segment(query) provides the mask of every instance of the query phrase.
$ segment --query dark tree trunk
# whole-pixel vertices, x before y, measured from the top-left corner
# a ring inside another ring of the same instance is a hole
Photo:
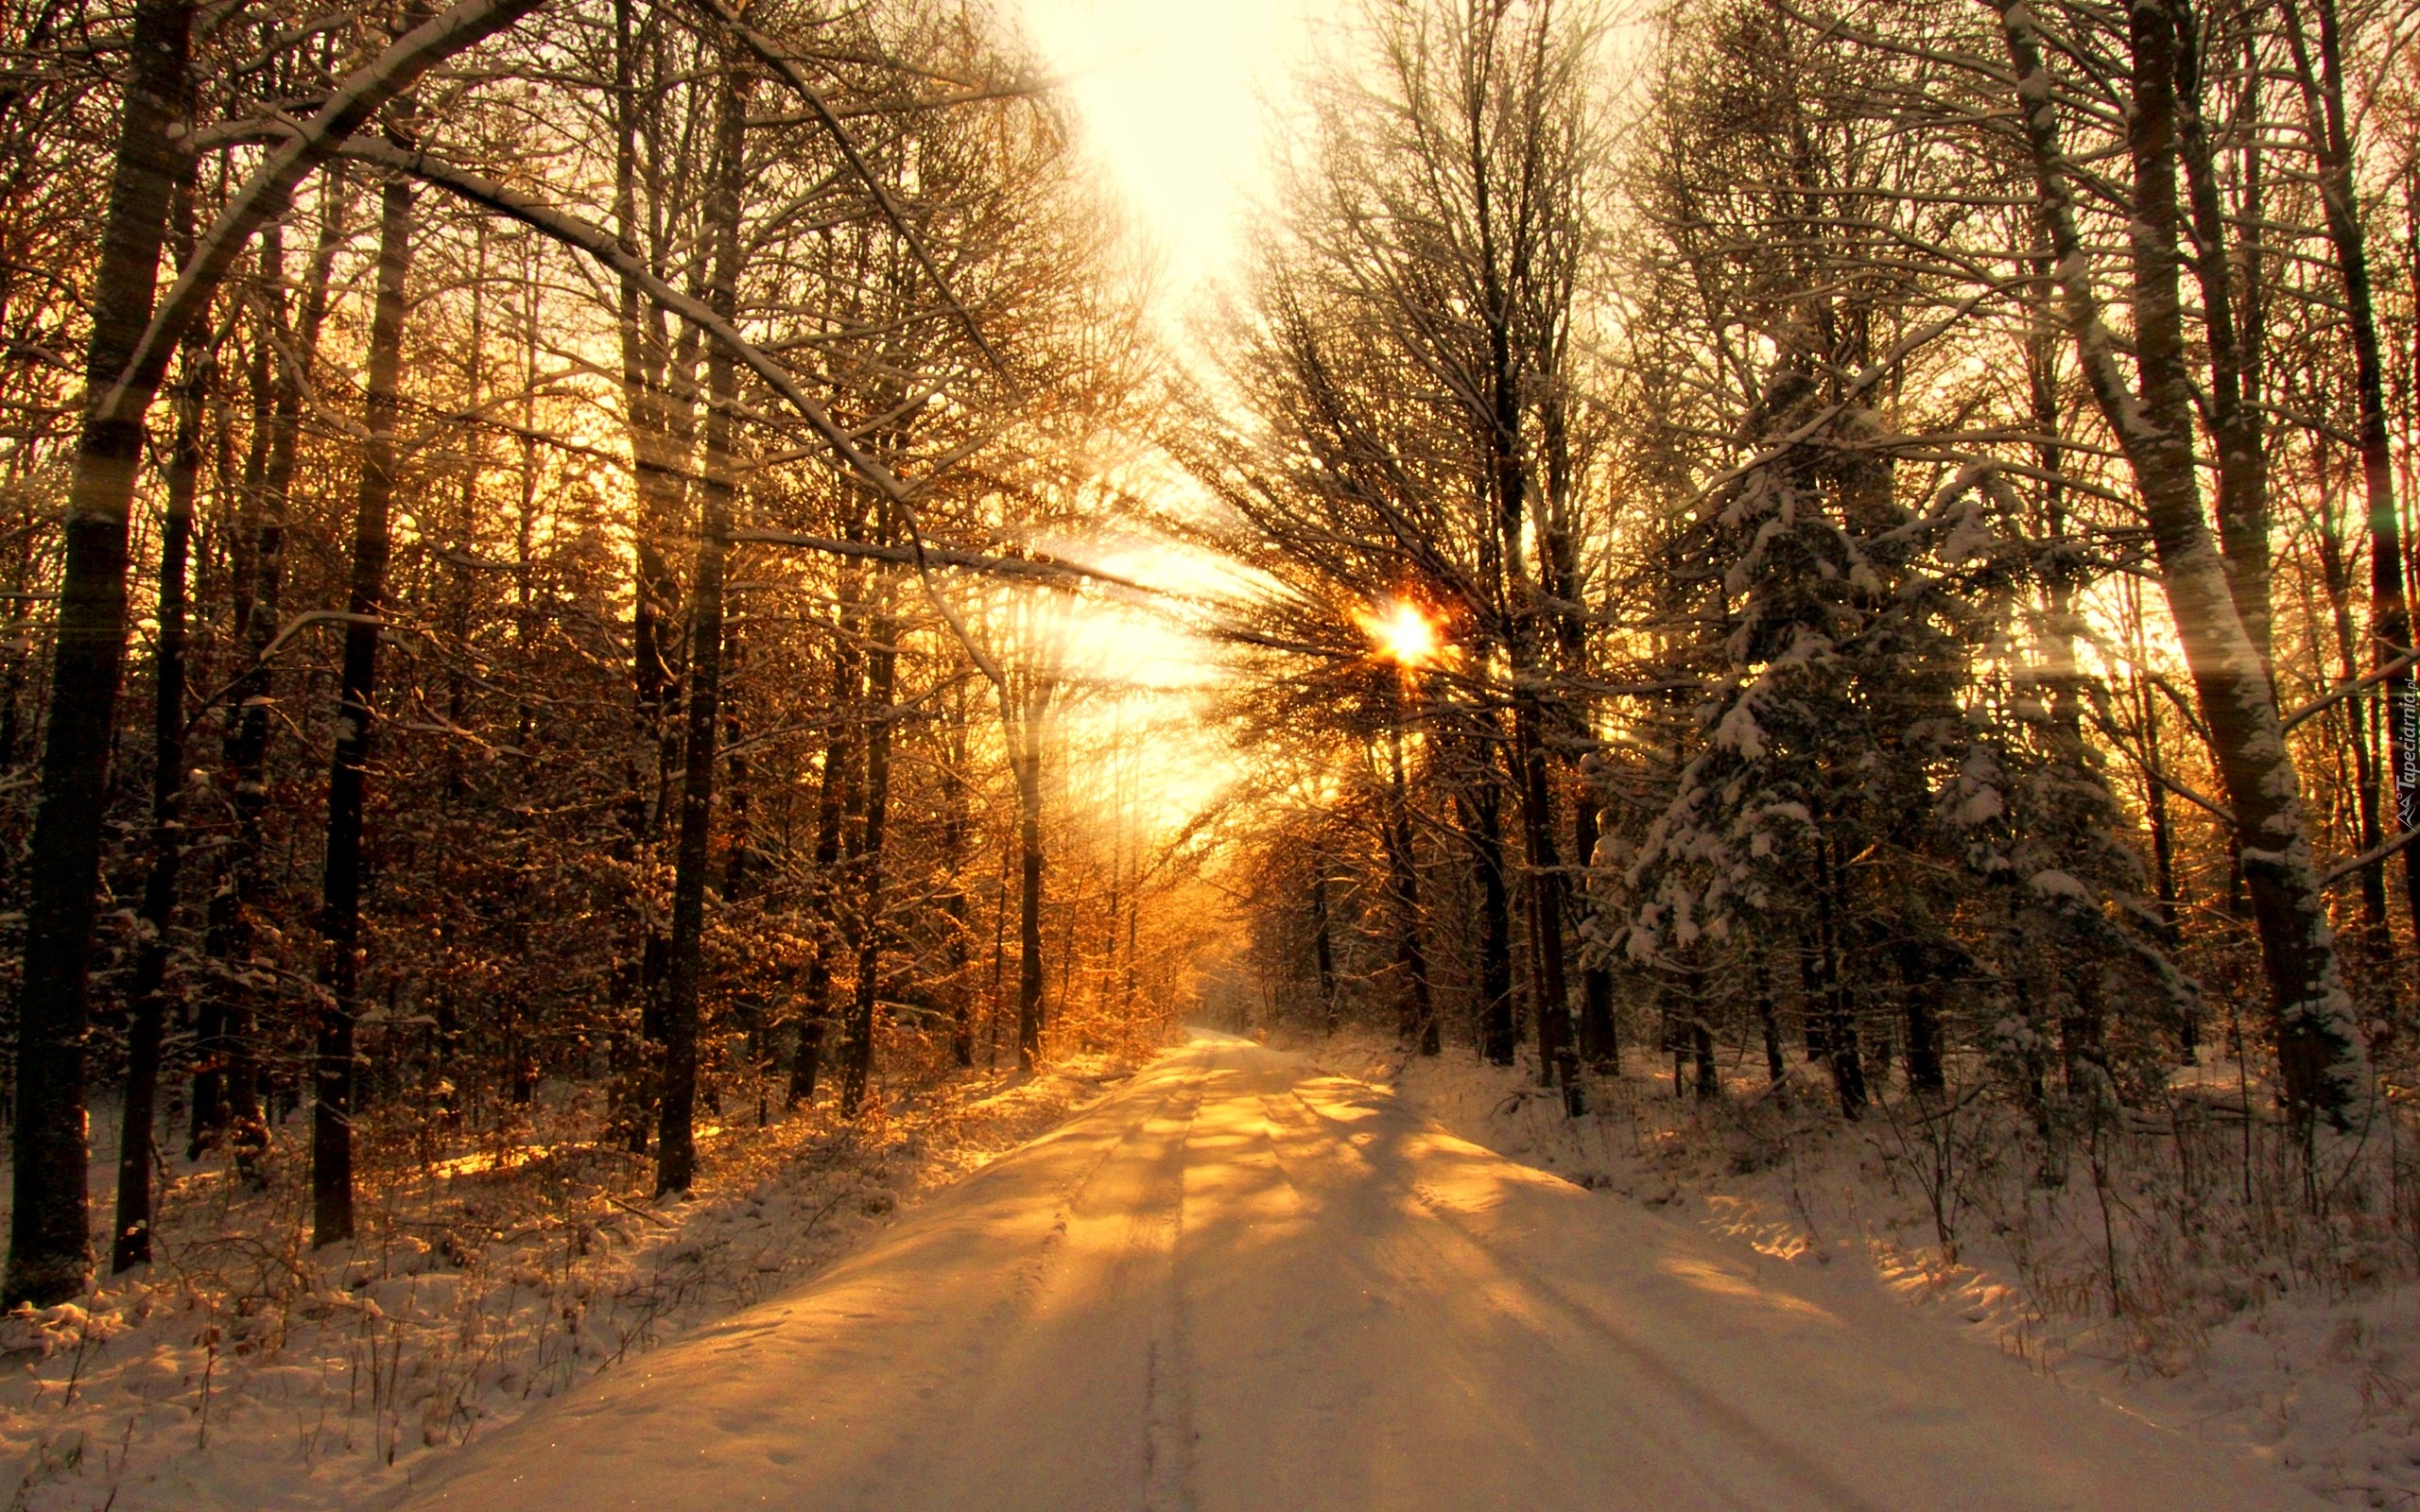
[[[1538,567],[1550,601],[1547,609],[1564,676],[1574,680],[1561,693],[1561,728],[1577,748],[1592,738],[1592,698],[1584,692],[1591,671],[1579,534],[1574,523],[1573,488],[1566,397],[1557,375],[1545,381],[1536,406],[1545,473],[1543,518],[1538,522]],[[1581,967],[1581,1011],[1578,1025],[1578,1051],[1593,1070],[1608,1075],[1619,1072],[1619,1057],[1611,973],[1601,962]],[[1575,773],[1570,788],[1573,868],[1592,867],[1599,835],[1599,810],[1585,782]],[[1586,887],[1560,886],[1575,927],[1584,922],[1590,908]],[[1564,357],[1558,345],[1533,354],[1539,372],[1558,375]],[[1538,323],[1559,331],[1560,323],[1549,319]]]
[[[1904,995],[1908,1075],[1912,1090],[1934,1093],[1944,1091],[1945,1085],[1940,1044],[1938,1005],[1940,984],[1936,969],[1937,953],[1914,942],[1903,942],[1897,954]]]
[[[812,888],[818,914],[817,934],[799,1008],[798,1040],[792,1063],[788,1098],[791,1107],[813,1101],[827,1029],[831,982],[831,954],[838,922],[839,895],[836,874],[841,852],[849,767],[853,758],[853,730],[861,676],[854,639],[856,631],[851,593],[844,588],[838,633],[835,638],[825,751],[820,778]]]
[[[1466,828],[1479,887],[1478,988],[1478,1022],[1481,1052],[1492,1064],[1510,1066],[1515,1061],[1520,1032],[1514,1009],[1511,919],[1502,834],[1502,791],[1496,782],[1492,751],[1482,747],[1480,754],[1487,764],[1466,796],[1470,821]]]
[[[1840,872],[1831,837],[1819,832],[1815,842],[1820,872],[1817,888],[1823,1034],[1827,1061],[1844,1116],[1852,1120],[1860,1117],[1869,1101],[1856,1023],[1842,972],[1843,945],[1841,929]]]
[[[2154,691],[2148,678],[2136,677],[2134,690],[2140,732],[2145,785],[2145,807],[2153,850],[2155,894],[2159,911],[2159,938],[2164,948],[2173,953],[2180,945],[2179,896],[2174,865],[2174,839],[2168,800],[2167,776],[2162,757],[2161,724]],[[2131,603],[2130,626],[2138,665],[2148,665],[2139,594]],[[2187,1052],[2191,1053],[2194,1027],[2188,1018],[2185,1035]],[[2348,661],[2352,653],[2348,644],[2344,650]]]
[[[1535,712],[1521,706],[1515,710],[1515,742],[1522,783],[1520,807],[1528,862],[1527,891],[1542,1077],[1560,1085],[1567,1110],[1576,1118],[1584,1108],[1568,1000],[1564,921],[1564,880],[1553,830],[1548,765]]]
[[[1689,946],[1685,956],[1684,988],[1686,1000],[1685,1033],[1686,1051],[1694,1068],[1694,1091],[1701,1100],[1711,1100],[1720,1094],[1720,1074],[1714,1040],[1707,1020],[1708,993],[1703,944]],[[1676,1038],[1675,1051],[1682,1047]],[[1676,1060],[1676,1094],[1678,1066]]]
[[[1591,1068],[1602,1075],[1617,1074],[1620,1067],[1620,1051],[1614,1007],[1612,974],[1601,962],[1584,965],[1582,970],[1581,1042]],[[1593,798],[1583,789],[1573,794],[1574,867],[1591,867],[1598,842],[1598,813]],[[1585,902],[1585,888],[1579,895]]]
[[[266,445],[250,548],[251,581],[236,632],[238,654],[248,659],[226,713],[225,756],[235,820],[234,833],[218,860],[220,877],[212,898],[205,945],[213,958],[239,967],[249,964],[255,947],[253,924],[264,893],[263,822],[268,808],[268,765],[275,686],[268,655],[279,628],[286,526],[298,461],[302,390],[316,355],[327,308],[334,258],[343,237],[347,187],[339,167],[327,179],[320,236],[308,266],[299,322],[287,331],[281,227],[272,221],[264,233],[260,261],[274,285],[267,298],[270,328],[260,339],[285,348],[263,355],[267,386]],[[221,1089],[216,1110],[224,1132],[238,1171],[248,1184],[260,1185],[268,1135],[262,1108],[262,1071],[255,1029],[253,988],[223,978],[216,991]]]
[[[717,762],[723,628],[723,574],[734,512],[733,413],[736,398],[735,364],[728,348],[717,342],[708,351],[703,476],[697,556],[692,583],[685,745],[661,1059],[656,1191],[687,1192],[695,1175],[694,1111],[698,1083],[704,897]],[[728,322],[735,314],[748,80],[727,64],[717,118],[715,194],[707,215],[714,260],[707,296],[714,311]]]
[[[1769,969],[1762,951],[1752,946],[1750,956],[1761,1040],[1770,1083],[1779,1084],[1784,1078],[1787,1071]]]
[[[1314,967],[1320,1001],[1322,1033],[1333,1034],[1339,1026],[1339,1005],[1333,948],[1328,874],[1324,856],[1314,850],[1310,898],[1314,940]]]
[[[164,987],[185,832],[178,812],[184,781],[184,715],[189,562],[201,451],[202,407],[215,368],[206,344],[190,335],[182,345],[182,380],[176,395],[175,437],[169,460],[157,598],[158,627],[153,665],[153,783],[148,863],[142,910],[145,932],[130,993],[129,1060],[121,1124],[112,1267],[115,1273],[151,1261],[152,1188],[157,1091],[167,1002]],[[177,194],[179,242],[189,254],[192,233],[192,186],[189,176]]]
[[[872,641],[868,654],[870,725],[867,733],[866,804],[859,855],[862,873],[857,919],[857,966],[854,998],[844,1038],[840,1104],[843,1116],[853,1116],[860,1109],[871,1084],[883,926],[882,899],[890,776],[890,719],[895,690],[896,623],[879,609],[870,623]]]
[[[2350,598],[2351,569],[2336,513],[2336,502],[2325,443],[2314,441],[2318,534],[2322,584],[2326,595],[2337,645],[2339,676],[2349,685],[2360,679],[2360,644]],[[2369,721],[2377,712],[2368,696],[2358,695],[2341,700],[2354,762],[2358,852],[2368,855],[2383,844],[2377,750]],[[2360,868],[2362,931],[2372,959],[2392,992],[2394,950],[2389,916],[2386,862],[2381,860]]]
[[[2326,231],[2342,288],[2352,341],[2359,413],[2357,434],[2371,541],[2371,614],[2373,665],[2381,670],[2403,659],[2411,645],[2411,623],[2400,524],[2394,496],[2394,461],[2386,411],[2383,366],[2342,78],[2342,46],[2336,0],[2312,0],[2320,33],[2316,76],[2298,6],[2287,4],[2288,29],[2317,148]],[[2398,833],[2420,827],[2420,730],[2413,675],[2407,666],[2383,675],[2384,718]],[[2402,851],[2408,898],[2416,932],[2420,932],[2420,847],[2407,846]]]
[[[1000,869],[996,880],[994,950],[987,1011],[986,1069],[996,1068],[1004,1004],[1005,970],[1005,947],[1010,869],[1017,845],[1017,836],[1011,832],[1003,835]]]
[[[327,943],[326,982],[329,991],[316,1039],[313,1123],[314,1245],[324,1246],[350,1239],[354,1232],[353,1130],[354,1039],[361,958],[360,933],[367,771],[373,738],[376,671],[390,541],[389,517],[394,490],[401,350],[414,229],[411,187],[397,178],[383,185],[375,300],[367,363],[363,439],[336,740],[329,787],[321,926]]]
[[[1129,880],[1131,889],[1126,917],[1125,957],[1121,1009],[1126,1022],[1132,1022],[1132,1013],[1139,978],[1137,952],[1141,898],[1141,880],[1138,874]]]
[[[1020,885],[1020,969],[1017,1011],[1017,1035],[1020,1070],[1031,1071],[1040,1064],[1044,1030],[1044,970],[1041,912],[1044,856],[1041,819],[1042,718],[1047,708],[1047,694],[1028,697],[1021,731],[1011,731],[1011,738],[1022,737],[1026,749],[1014,771],[1019,798]]]
[[[1402,746],[1400,726],[1390,730],[1391,774],[1391,806],[1387,842],[1392,888],[1399,914],[1398,962],[1406,975],[1406,992],[1399,1028],[1401,1043],[1425,1055],[1437,1055],[1442,1043],[1428,980],[1415,850]]]
[[[2212,146],[2202,111],[2199,40],[2188,32],[2178,45],[2177,154],[2185,174],[2193,267],[2201,289],[2210,369],[2210,420],[2218,449],[2217,520],[2233,598],[2248,637],[2265,668],[2272,661],[2269,475],[2258,373],[2260,333],[2256,322],[2258,266],[2256,242],[2246,247],[2248,288],[2238,301]],[[2256,78],[2249,105],[2256,119]],[[2246,193],[2257,182],[2256,159]]]
[[[685,387],[677,403],[670,389],[674,364],[661,312],[642,299],[637,281],[626,276],[619,282],[617,320],[624,415],[631,449],[638,515],[633,531],[632,685],[635,749],[628,766],[634,850],[641,862],[651,861],[661,844],[678,741],[673,716],[678,690],[680,584],[666,544],[679,538],[688,493],[690,393]],[[634,1154],[647,1149],[648,1118],[658,1111],[653,1047],[661,1044],[668,954],[661,917],[645,884],[637,890],[637,1032],[618,1034],[614,1119]],[[646,172],[640,161],[639,121],[648,96],[639,76],[644,50],[630,0],[615,0],[614,20],[615,232],[624,251],[642,256],[637,184]]]
[[[255,558],[272,406],[269,367],[271,342],[256,339],[245,374],[251,401],[251,432],[234,514],[229,523],[233,537],[228,551],[229,643],[239,658],[250,630],[256,569]],[[204,987],[196,1015],[196,1054],[191,1072],[188,1160],[196,1160],[223,1135],[230,1119],[228,1015],[235,995],[230,984],[213,983]],[[237,921],[232,864],[237,847],[232,839],[215,856],[205,920],[204,948],[213,960],[224,961],[234,950],[231,935]],[[222,712],[220,734],[223,762],[232,782],[240,718],[233,704]],[[232,444],[231,427],[222,427],[222,443]],[[231,691],[240,696],[242,677]]]
[[[728,767],[728,812],[725,868],[721,894],[726,904],[740,901],[748,885],[749,861],[752,843],[749,813],[749,763],[742,745],[743,727],[730,685],[739,676],[745,643],[738,623],[733,622],[726,625],[721,670],[723,723],[722,740]]]
[[[87,396],[64,524],[65,552],[37,809],[29,849],[12,1143],[14,1181],[9,1249],[0,1306],[57,1304],[79,1293],[90,1274],[84,1061],[89,959],[99,872],[107,767],[125,649],[129,513],[144,441],[140,416],[104,410],[106,393],[125,372],[150,320],[170,208],[186,162],[170,136],[188,106],[191,4],[147,0],[135,9],[125,95],[85,364]]]
[[[1802,925],[1796,942],[1796,954],[1799,967],[1801,999],[1800,1017],[1806,1057],[1809,1061],[1827,1062],[1830,1055],[1830,1043],[1827,1033],[1827,1015],[1824,1011],[1821,949],[1813,933]]]
[[[944,813],[941,846],[946,872],[945,889],[940,901],[949,933],[945,954],[948,969],[952,1058],[959,1068],[974,1067],[974,1036],[970,906],[965,875],[973,829],[969,811],[970,794],[965,773],[969,753],[967,709],[962,699],[954,696],[947,706],[943,757]]]

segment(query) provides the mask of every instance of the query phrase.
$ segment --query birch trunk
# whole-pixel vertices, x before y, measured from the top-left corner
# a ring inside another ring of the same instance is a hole
[[[1998,6],[2043,217],[2052,239],[2063,313],[2094,399],[2127,456],[2149,521],[2164,585],[2234,819],[2269,986],[2285,1098],[2297,1119],[2320,1112],[2340,1119],[2363,1088],[2363,1059],[2322,900],[2303,814],[2299,779],[2284,739],[2271,683],[2238,613],[2225,570],[2204,523],[2196,472],[2178,284],[2175,108],[2175,17],[2163,0],[2144,0],[2129,11],[2135,70],[2130,132],[2136,204],[2130,224],[2139,395],[2127,386],[2094,290],[2054,112],[2052,83],[2030,10],[2015,3]]]

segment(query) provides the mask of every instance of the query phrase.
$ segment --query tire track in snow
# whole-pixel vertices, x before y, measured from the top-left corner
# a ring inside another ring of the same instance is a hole
[[[1387,1177],[1336,1120],[1323,1116],[1291,1087],[1259,1098],[1266,1118],[1270,1156],[1279,1173],[1307,1209],[1337,1213],[1330,1221],[1370,1243],[1338,1256],[1369,1292],[1404,1299],[1407,1307],[1460,1297],[1475,1299],[1496,1328],[1513,1328],[1564,1361],[1575,1360],[1568,1335],[1577,1332],[1604,1341],[1608,1334],[1537,1277],[1456,1225],[1445,1224],[1409,1184]],[[1606,1405],[1630,1436],[1629,1453],[1688,1482],[1689,1505],[1762,1512],[1778,1505],[1820,1507],[1828,1512],[1883,1512],[1756,1425],[1651,1359],[1645,1383],[1662,1400],[1633,1390]],[[1737,1456],[1708,1456],[1703,1432],[1709,1420],[1729,1435]],[[1427,1223],[1405,1224],[1400,1218],[1415,1210]],[[1336,1173],[1323,1181],[1315,1174],[1324,1167]],[[1563,1325],[1563,1337],[1540,1314]]]
[[[532,1416],[426,1504],[563,1512],[668,1512],[760,1504],[818,1512],[1477,1512],[1754,1507],[1757,1512],[1869,1512],[1876,1507],[2048,1512],[2204,1512],[2310,1504],[2229,1458],[2156,1437],[1969,1346],[1928,1335],[1850,1289],[1769,1283],[1724,1249],[1447,1135],[1382,1088],[1309,1077],[1290,1057],[1216,1041],[1174,1054],[1074,1123],[940,1195],[863,1254],[717,1338],[663,1350],[642,1373]]]
[[[1651,1404],[1634,1399],[1626,1404],[1629,1428],[1650,1441],[1658,1457],[1701,1469],[1703,1492],[1745,1511],[1773,1506],[1769,1487],[1727,1485],[1712,1477],[1702,1433],[1709,1425],[1793,1494],[1792,1505],[1819,1505],[1833,1512],[1889,1512],[1880,1504],[1850,1488],[1806,1453],[1692,1380],[1647,1343],[1614,1325],[1518,1256],[1473,1231],[1439,1207],[1422,1182],[1383,1171],[1365,1146],[1342,1135],[1346,1125],[1313,1106],[1297,1084],[1282,1095],[1298,1116],[1288,1117],[1264,1095],[1281,1171],[1287,1169],[1283,1141],[1318,1142],[1340,1163],[1357,1170],[1361,1179],[1339,1183],[1357,1206],[1381,1198],[1399,1211],[1413,1206],[1429,1223],[1356,1226],[1384,1235],[1387,1247],[1420,1248],[1443,1267],[1470,1280],[1470,1294],[1482,1296],[1501,1283],[1487,1272],[1517,1280],[1526,1308],[1496,1306],[1497,1314],[1551,1345],[1551,1334],[1530,1315],[1532,1309],[1618,1350],[1636,1372],[1634,1383],[1647,1386],[1667,1398],[1666,1423],[1650,1419]],[[1390,1091],[1355,1083],[1392,1106],[1381,1117],[1417,1123]],[[1289,1183],[1312,1195],[1288,1172]]]
[[[1148,1356],[1142,1512],[1196,1512],[1195,1426],[1190,1327],[1184,1288],[1184,1169],[1201,1101],[1198,1081],[1184,1134],[1179,1142],[1174,1198],[1169,1208],[1166,1275]]]
[[[1163,1347],[1171,1362],[1183,1358],[1178,1336],[1159,1316],[1167,1311],[1157,1292],[1174,1292],[1171,1279],[1148,1274],[1155,1257],[1171,1252],[1181,1219],[1186,1144],[1202,1099],[1201,1077],[1195,1075],[1165,1084],[1139,1111],[1114,1096],[1092,1111],[1127,1120],[1115,1138],[1054,1194],[1051,1224],[1035,1249],[1016,1263],[999,1298],[984,1311],[957,1389],[925,1401],[915,1424],[903,1424],[896,1442],[917,1453],[969,1417],[985,1417],[1028,1395],[1033,1353],[1063,1338],[1045,1326],[1053,1314],[1083,1314],[1143,1293],[1153,1311],[1151,1366],[1158,1368]],[[1157,1381],[1150,1382],[1136,1405],[1145,1512],[1192,1512],[1189,1464],[1172,1449],[1190,1438],[1190,1425],[1161,1402]],[[1176,1500],[1150,1501],[1155,1462]],[[1102,1193],[1109,1178],[1139,1182],[1135,1193]],[[1160,1448],[1163,1413],[1169,1417],[1169,1451]],[[1107,1242],[1092,1226],[1123,1227]]]

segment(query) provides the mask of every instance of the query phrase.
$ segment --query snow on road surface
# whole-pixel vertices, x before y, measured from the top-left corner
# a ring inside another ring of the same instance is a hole
[[[470,1448],[405,1505],[548,1512],[773,1507],[804,1512],[1276,1512],[1280,1509],[1556,1509],[2276,1508],[2319,1506],[2272,1470],[2122,1415],[1850,1285],[1832,1287],[1446,1136],[1386,1092],[1247,1042],[1205,1037],[1160,1060],[1079,1119],[959,1183],[812,1284],[659,1352]]]

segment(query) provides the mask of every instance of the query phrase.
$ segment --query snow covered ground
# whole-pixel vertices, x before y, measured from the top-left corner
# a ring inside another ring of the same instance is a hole
[[[1150,1509],[1758,1508],[2280,1508],[2316,1503],[2239,1452],[2162,1430],[1957,1337],[1846,1267],[1794,1263],[1548,1175],[1444,1132],[1395,1093],[1245,1041],[1207,1038],[1166,1057],[1063,1127],[948,1189],[812,1282],[612,1372],[440,1462],[404,1506],[547,1512],[764,1506],[928,1512]]]
[[[1594,1088],[1598,1107],[1575,1124],[1527,1071],[1488,1066],[1462,1053],[1409,1058],[1376,1039],[1345,1037],[1307,1047],[1322,1065],[1383,1083],[1456,1134],[1722,1241],[1733,1254],[1760,1256],[1778,1272],[1900,1300],[1941,1332],[2000,1350],[2143,1418],[2253,1456],[2342,1506],[2420,1506],[2420,1328],[2409,1262],[2375,1241],[2379,1212],[2345,1211],[2318,1220],[2255,1159],[2248,1207],[2238,1196],[2239,1123],[2212,1125],[2187,1146],[2217,1170],[2179,1176],[2170,1130],[2105,1156],[2100,1183],[2082,1149],[2057,1186],[2006,1159],[2016,1143],[1982,1107],[1925,1129],[1887,1108],[1858,1125],[1842,1125],[1819,1086],[1793,1102],[1764,1094],[1761,1067],[1737,1080],[1718,1106],[1673,1096],[1668,1063],[1633,1060],[1628,1076]],[[2390,1160],[2376,1135],[2323,1156],[2323,1165]],[[2199,1074],[2242,1104],[2231,1063]],[[2358,1194],[2341,1180],[2336,1206],[2350,1210]],[[1945,1216],[1956,1239],[1953,1259],[1940,1239]]]
[[[974,1074],[846,1126],[820,1111],[758,1128],[752,1106],[704,1134],[701,1182],[688,1202],[648,1202],[649,1161],[591,1142],[597,1110],[580,1099],[534,1108],[527,1123],[493,1128],[482,1142],[370,1172],[361,1244],[323,1252],[307,1248],[300,1118],[282,1128],[267,1191],[243,1190],[219,1164],[172,1164],[156,1263],[74,1304],[0,1321],[0,1503],[5,1512],[240,1512],[363,1505],[392,1494],[466,1444],[606,1370],[645,1378],[648,1350],[796,1284],[928,1194],[1049,1127],[1127,1074],[1124,1066],[1095,1057],[1031,1079]],[[96,1220],[104,1222],[114,1149],[95,1151]]]

